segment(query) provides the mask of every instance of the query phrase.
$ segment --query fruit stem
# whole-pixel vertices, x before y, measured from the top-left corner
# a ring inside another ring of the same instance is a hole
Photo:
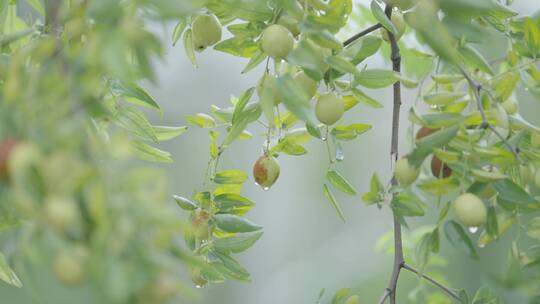
[[[358,39],[378,29],[382,27],[383,26],[379,23],[378,23],[374,25],[373,25],[366,29],[358,33],[346,40],[343,44],[345,47],[351,44]]]

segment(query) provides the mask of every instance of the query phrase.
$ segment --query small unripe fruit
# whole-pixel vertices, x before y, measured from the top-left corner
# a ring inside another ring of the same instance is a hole
[[[56,257],[54,261],[54,272],[59,281],[68,286],[77,286],[81,285],[84,281],[86,276],[85,264],[88,257],[88,254],[85,248],[81,246],[74,247],[75,248],[60,252]]]
[[[434,156],[433,157],[431,163],[431,168],[432,174],[436,177],[448,178],[452,173],[452,171],[450,167],[446,164],[441,161],[438,157]]]
[[[485,224],[487,217],[487,210],[484,204],[480,198],[473,194],[469,193],[465,193],[456,198],[453,204],[453,208],[457,219],[460,223],[467,227],[477,227]]]
[[[290,31],[285,27],[281,25],[277,24],[273,24],[266,28],[263,32],[261,40],[261,46],[263,51],[268,55],[276,60],[280,60],[286,58],[292,50],[294,46],[294,39]]]
[[[293,17],[288,14],[282,14],[278,20],[278,24],[283,26],[289,30],[293,36],[297,37],[300,33],[299,21]]]
[[[317,82],[305,74],[303,71],[300,71],[295,74],[294,78],[297,83],[301,86],[310,98],[311,98],[316,94],[318,86]]]
[[[210,232],[209,223],[211,215],[208,211],[202,210],[197,210],[193,212],[192,219],[192,224],[193,234],[197,239],[202,240],[207,240],[210,236]]]
[[[279,177],[280,171],[279,163],[277,161],[274,157],[270,156],[262,155],[256,162],[253,168],[253,175],[255,179],[256,183],[265,189],[269,189],[276,181]]]
[[[438,131],[440,129],[434,129],[422,126],[418,131],[415,138],[417,139],[415,140],[421,140],[421,139],[430,135]]]
[[[502,103],[502,106],[509,116],[510,115],[517,113],[519,110],[519,106],[518,102],[514,99],[511,98]]]
[[[396,162],[395,171],[395,177],[399,183],[399,184],[403,186],[407,186],[413,183],[418,177],[420,172],[419,168],[412,166],[409,162],[407,157],[402,157]]]
[[[265,73],[261,79],[259,81],[256,88],[259,98],[262,98],[264,91],[267,90],[269,91],[272,99],[275,105],[279,104],[281,102],[281,98],[276,84],[276,77],[273,75]]]
[[[531,132],[531,145],[536,148],[540,147],[540,133],[536,132]]]
[[[8,163],[10,157],[18,141],[12,138],[5,138],[0,144],[0,179],[6,178],[9,176]]]
[[[338,121],[343,115],[344,111],[344,100],[332,92],[329,92],[320,96],[317,102],[315,110],[317,119],[322,123],[326,125],[332,125]]]
[[[79,211],[75,201],[72,201],[71,199],[59,197],[49,197],[45,203],[44,210],[44,214],[46,222],[49,225],[54,229],[59,232],[65,232],[74,227],[78,224],[79,220]]]
[[[195,50],[200,52],[208,47],[213,45],[220,41],[222,36],[222,29],[218,19],[213,15],[200,15],[194,18],[192,25],[192,31],[193,43]]]
[[[406,25],[401,12],[399,11],[395,11],[394,9],[391,16],[391,20],[395,27],[397,31],[394,35],[397,42],[400,39],[405,32],[406,28]],[[387,30],[383,28],[384,29],[381,29],[382,33],[382,37],[386,42],[390,42],[389,36]]]
[[[205,286],[208,282],[204,277],[200,268],[192,268],[191,271],[191,277],[192,281],[196,287],[201,288]]]

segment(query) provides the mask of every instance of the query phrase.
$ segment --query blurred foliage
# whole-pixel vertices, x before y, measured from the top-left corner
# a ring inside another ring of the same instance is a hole
[[[347,219],[333,190],[360,199],[356,189],[336,167],[345,160],[344,146],[373,127],[362,122],[345,125],[338,122],[349,109],[359,105],[379,108],[390,105],[363,92],[399,84],[418,91],[416,103],[409,111],[409,120],[420,128],[411,151],[397,163],[395,177],[399,184],[390,186],[373,173],[369,192],[361,195],[366,204],[391,209],[405,227],[410,218],[433,212],[440,214],[434,226],[413,231],[404,241],[405,259],[421,274],[429,274],[446,283],[442,268],[447,264],[440,249],[443,239],[475,260],[479,258],[477,247],[487,247],[513,227],[519,231],[509,250],[508,272],[489,278],[475,296],[457,290],[461,303],[534,303],[538,302],[539,261],[540,129],[521,117],[515,90],[522,86],[538,100],[540,83],[537,59],[540,51],[540,16],[520,16],[498,0],[417,0],[375,0],[354,9],[352,0],[183,0],[148,0],[126,1],[96,0],[0,0],[0,217],[3,235],[0,259],[0,279],[19,288],[23,284],[17,275],[16,264],[50,264],[59,280],[67,286],[91,285],[98,303],[165,303],[184,290],[177,274],[181,266],[187,264],[196,287],[229,279],[249,282],[251,274],[232,256],[251,247],[262,235],[262,228],[244,216],[256,204],[241,194],[248,175],[245,171],[220,168],[220,158],[236,140],[251,139],[250,125],[259,124],[267,128],[263,155],[254,166],[253,177],[267,191],[279,177],[278,155],[299,156],[309,153],[304,145],[311,140],[320,142],[328,150],[328,170],[321,191],[343,221]],[[176,22],[171,43],[181,43],[190,61],[196,66],[198,53],[212,49],[247,59],[244,74],[265,63],[262,79],[226,105],[212,107],[210,112],[185,116],[188,124],[209,130],[209,158],[205,184],[191,195],[174,195],[177,205],[189,213],[189,221],[181,222],[170,200],[165,177],[148,162],[172,162],[171,155],[155,145],[183,134],[188,127],[151,125],[145,110],[162,114],[159,104],[139,84],[141,80],[156,81],[151,61],[163,57],[164,44],[147,26],[153,22]],[[399,41],[404,71],[371,65],[369,58],[381,55],[389,59],[389,42],[395,34]],[[409,296],[417,303],[450,303],[445,295],[422,280]],[[342,39],[350,19],[364,25],[379,23],[381,28],[343,44]],[[362,298],[345,288],[332,295],[331,303],[357,304]],[[493,39],[505,42],[499,58],[486,58],[482,51]],[[385,236],[380,247],[391,249]]]

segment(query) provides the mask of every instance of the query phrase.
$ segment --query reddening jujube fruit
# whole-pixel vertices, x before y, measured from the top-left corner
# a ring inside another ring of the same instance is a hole
[[[436,177],[448,178],[452,173],[452,169],[445,163],[442,162],[438,157],[434,156],[433,157],[431,163],[431,168],[432,174]]]
[[[280,168],[279,164],[275,158],[267,155],[263,155],[258,159],[254,165],[253,170],[253,175],[255,179],[256,183],[265,189],[268,189],[275,183],[279,176],[280,172]]]
[[[396,162],[395,171],[395,177],[400,185],[407,186],[413,183],[418,177],[420,172],[419,168],[416,167],[410,164],[407,157],[402,157]]]
[[[192,225],[193,233],[196,238],[200,240],[207,240],[210,236],[210,231],[209,222],[211,218],[211,214],[205,210],[195,210],[192,216]]]
[[[438,131],[439,129],[428,128],[428,127],[423,126],[417,131],[416,136],[416,140],[421,140],[421,139],[430,135]]]
[[[274,24],[269,26],[263,31],[261,41],[261,46],[263,51],[268,55],[276,60],[281,60],[287,57],[292,50],[294,46],[294,39],[290,31],[285,27],[278,24]]]
[[[274,104],[276,105],[280,103],[281,102],[281,98],[276,84],[276,78],[274,75],[265,73],[261,78],[258,83],[256,89],[259,98],[262,98],[264,91],[267,90],[269,91]]]
[[[222,36],[222,30],[221,25],[219,21],[216,16],[212,15],[199,15],[193,20],[192,27],[192,35],[193,43],[195,50],[200,52],[208,47],[213,45],[220,41]]]
[[[401,12],[399,11],[394,10],[392,13],[391,20],[395,27],[397,31],[394,35],[397,42],[400,39],[405,32],[406,28],[406,25]],[[382,33],[382,37],[386,42],[390,42],[389,36],[387,30],[383,28],[384,29],[381,29]]]
[[[480,198],[473,194],[469,193],[464,193],[456,198],[453,204],[453,209],[457,220],[462,224],[467,227],[477,227],[485,224],[487,217],[487,210],[484,204]]]
[[[326,125],[332,125],[338,121],[343,115],[344,111],[344,100],[334,93],[330,91],[329,93],[323,94],[318,98],[315,110],[317,119],[322,123]]]
[[[297,83],[301,86],[310,98],[311,98],[316,94],[318,86],[318,83],[314,80],[308,76],[302,71],[300,71],[295,74],[294,78]]]
[[[0,144],[0,179],[5,178],[9,176],[8,163],[8,161],[17,143],[17,140],[13,138],[5,138]]]

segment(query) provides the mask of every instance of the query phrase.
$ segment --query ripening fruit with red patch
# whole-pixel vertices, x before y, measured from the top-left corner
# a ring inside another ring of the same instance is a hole
[[[219,21],[216,16],[212,15],[200,15],[194,18],[192,25],[192,33],[193,45],[196,51],[200,52],[208,47],[213,45],[220,41],[222,36],[222,30],[221,25]]]
[[[193,233],[196,238],[200,240],[205,240],[209,239],[210,235],[210,229],[209,222],[211,218],[211,214],[207,211],[203,210],[197,210],[193,212],[191,222],[192,220],[192,225]]]
[[[417,141],[422,139],[438,131],[439,131],[439,129],[435,129],[422,126],[417,132],[416,135],[416,139]]]
[[[208,283],[207,279],[203,277],[202,270],[199,268],[192,268],[191,271],[191,277],[192,281],[197,288],[200,288],[204,287]]]
[[[406,25],[401,12],[399,11],[394,10],[391,16],[391,20],[395,27],[397,31],[394,35],[397,42],[400,39],[405,32],[406,28]],[[381,29],[382,33],[382,37],[386,42],[390,42],[390,37],[389,39],[388,31],[384,28]]]
[[[325,94],[320,95],[317,102],[315,110],[317,119],[322,123],[326,125],[332,125],[338,121],[342,117],[344,113],[344,100],[333,92],[330,92]]]
[[[256,88],[257,94],[261,99],[265,91],[268,91],[275,105],[279,104],[281,102],[281,98],[276,84],[276,76],[269,74],[265,73],[261,78],[258,83]]]
[[[77,247],[62,251],[55,257],[53,268],[54,268],[54,272],[59,281],[68,286],[79,286],[84,282],[86,275],[86,262],[88,258],[88,251],[82,246],[75,246]]]
[[[279,164],[275,158],[271,156],[263,155],[256,162],[253,168],[253,175],[257,184],[261,186],[263,189],[267,190],[275,183],[278,178],[280,173],[280,169]]]
[[[477,227],[485,224],[487,217],[487,210],[484,204],[480,198],[473,194],[469,193],[464,193],[456,198],[453,204],[453,209],[457,220],[462,224],[467,227]]]
[[[440,178],[440,177],[444,178],[448,178],[452,173],[452,169],[445,163],[442,162],[438,157],[434,156],[433,157],[431,163],[431,168],[432,174],[436,177]]]
[[[409,163],[408,157],[402,157],[396,162],[395,169],[395,177],[400,185],[407,186],[413,183],[418,177],[420,172],[419,168],[415,167]]]
[[[76,202],[69,198],[59,197],[51,197],[46,200],[44,207],[44,215],[46,223],[54,229],[59,232],[65,232],[77,226],[80,220],[79,210]]]
[[[509,99],[502,103],[502,106],[509,116],[510,115],[517,113],[519,110],[519,106],[518,102],[514,99],[513,98],[509,98]]]
[[[261,41],[261,45],[262,49],[265,53],[271,57],[276,60],[280,60],[286,58],[292,50],[294,46],[294,39],[290,31],[285,27],[278,24],[274,24],[269,26],[263,31]]]
[[[7,178],[9,175],[8,165],[8,161],[17,143],[17,140],[13,138],[5,138],[0,144],[0,179]]]
[[[318,87],[318,83],[314,80],[308,76],[302,71],[300,71],[295,74],[294,79],[303,89],[307,94],[311,99],[316,93]]]

